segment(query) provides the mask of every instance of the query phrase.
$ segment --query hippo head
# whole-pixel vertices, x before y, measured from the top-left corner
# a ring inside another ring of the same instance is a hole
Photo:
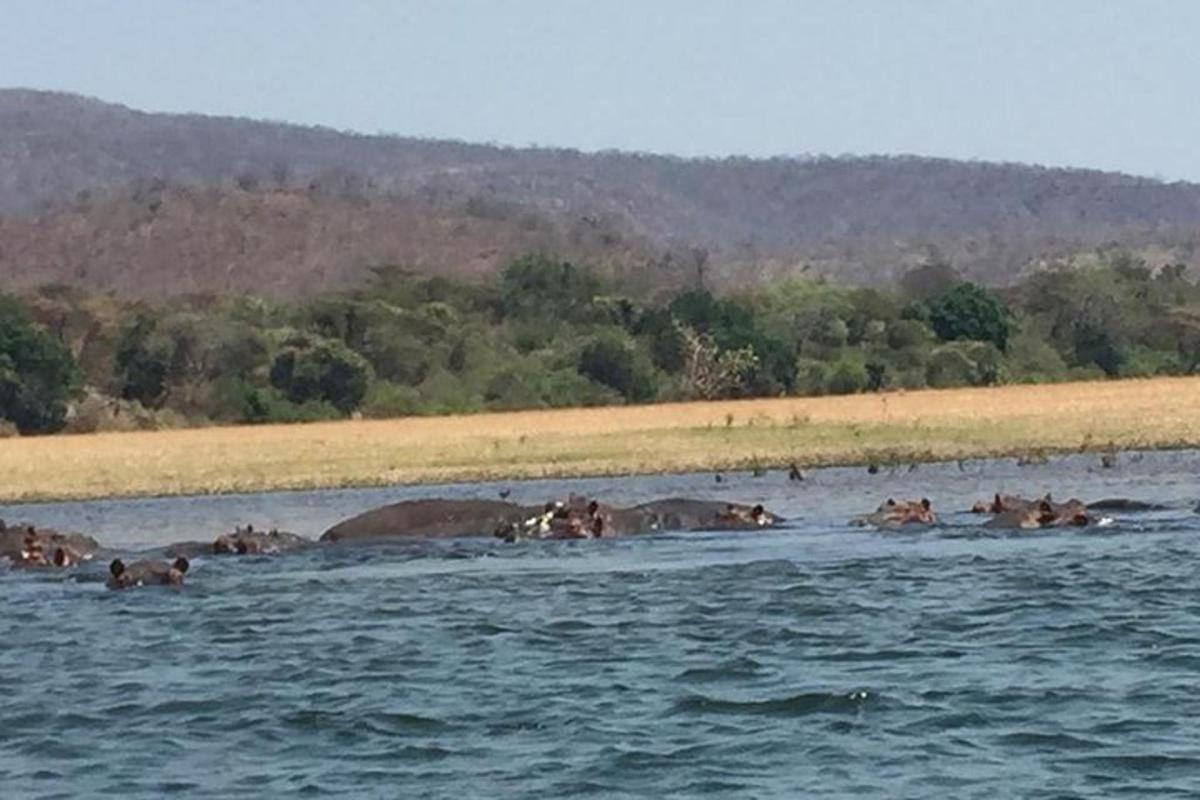
[[[188,570],[190,565],[188,560],[181,556],[173,561],[167,575],[167,582],[174,584],[181,584],[184,576]]]
[[[777,517],[769,512],[760,504],[749,506],[733,503],[729,503],[718,518],[721,524],[736,527],[752,528],[757,527],[767,527],[775,524],[779,521]]]
[[[931,502],[927,497],[917,501],[897,501],[889,497],[884,503],[880,505],[876,512],[884,521],[890,524],[936,524],[936,516],[933,511]]]

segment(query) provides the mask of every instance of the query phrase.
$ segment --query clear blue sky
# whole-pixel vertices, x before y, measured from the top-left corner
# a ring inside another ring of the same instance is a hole
[[[145,109],[251,116],[357,130],[508,143],[714,155],[910,153],[1113,169],[1171,179],[1200,179],[1200,3],[1189,0],[822,0],[628,0],[426,0],[422,2],[368,0],[0,0],[0,85],[73,91]]]

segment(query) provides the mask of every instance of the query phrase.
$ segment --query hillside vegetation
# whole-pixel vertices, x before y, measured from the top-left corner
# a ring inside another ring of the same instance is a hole
[[[357,415],[384,417],[538,408],[801,395],[846,395],[902,389],[1194,374],[1200,366],[1200,288],[1180,264],[1153,270],[1129,254],[1113,253],[1101,267],[1044,270],[999,293],[965,280],[946,263],[933,262],[909,272],[896,290],[846,287],[817,278],[794,278],[718,296],[695,287],[640,300],[625,292],[619,280],[592,266],[528,255],[512,261],[496,276],[470,282],[377,266],[363,288],[288,301],[249,296],[189,295],[151,304],[56,285],[0,302],[0,415],[24,433],[193,425],[321,420]]]
[[[436,274],[471,275],[496,270],[523,251],[537,251],[576,261],[610,261],[641,274],[644,285],[671,289],[699,279],[717,290],[804,274],[831,276],[848,283],[884,285],[928,260],[950,260],[966,277],[992,285],[1007,285],[1045,264],[1069,259],[1093,264],[1115,244],[1156,264],[1197,265],[1200,186],[1097,172],[916,158],[685,159],[643,154],[512,148],[356,134],[274,123],[193,115],[148,114],[76,96],[21,90],[0,91],[0,213],[0,276],[9,286],[60,283],[150,297],[181,291],[226,291],[255,286],[260,293],[288,296],[358,285],[368,263],[399,263]]]

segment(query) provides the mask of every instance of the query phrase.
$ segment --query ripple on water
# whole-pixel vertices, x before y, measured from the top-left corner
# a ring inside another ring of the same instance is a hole
[[[1192,795],[1200,780],[1200,726],[1193,696],[1200,660],[1198,556],[1200,517],[1178,509],[1126,517],[1101,531],[981,532],[965,514],[944,530],[894,535],[847,528],[845,520],[875,494],[916,491],[965,508],[970,498],[954,465],[896,478],[817,472],[799,493],[784,483],[711,485],[711,476],[662,478],[670,493],[736,497],[749,490],[792,520],[770,536],[704,534],[606,542],[507,546],[490,539],[322,549],[277,559],[197,559],[183,591],[106,592],[103,564],[91,564],[73,578],[0,571],[0,796],[245,797],[279,796],[582,797],[996,796],[1042,797]],[[228,526],[231,503],[238,520],[294,518],[306,533],[356,511],[346,498],[393,499],[384,493],[288,495],[105,505],[110,534],[139,529],[147,507],[159,520],[179,509],[178,538],[202,538]],[[1191,485],[1200,457],[1176,454],[1125,465],[1103,492],[1162,500],[1164,488]],[[1068,460],[1007,477],[1037,483],[1061,496],[1090,493],[1087,463]],[[50,522],[97,517],[84,506],[5,510],[0,516]],[[652,478],[602,484],[641,499],[658,493]]]

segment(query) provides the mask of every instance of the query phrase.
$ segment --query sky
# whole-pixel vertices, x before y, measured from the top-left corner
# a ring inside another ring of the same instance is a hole
[[[0,85],[76,92],[146,110],[246,116],[360,131],[501,143],[702,155],[911,154],[1118,170],[1170,180],[1200,180],[1200,3],[1189,0],[823,0],[425,0],[0,0]]]

